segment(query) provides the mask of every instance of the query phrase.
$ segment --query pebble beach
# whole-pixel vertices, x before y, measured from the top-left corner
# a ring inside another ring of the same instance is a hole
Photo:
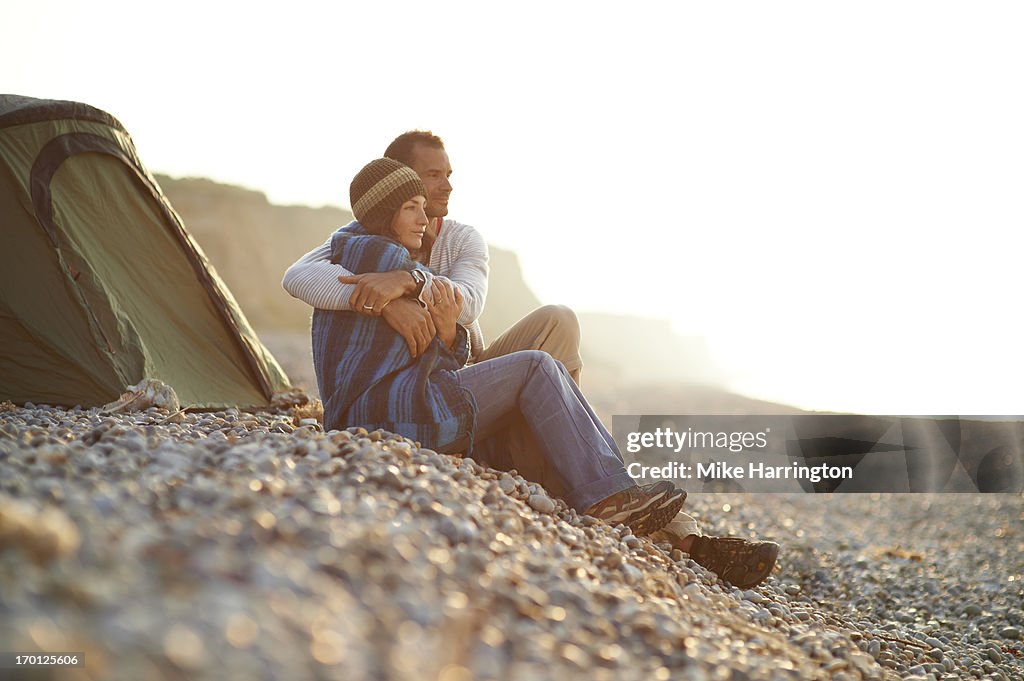
[[[13,670],[17,679],[374,679],[462,681],[472,679],[1024,679],[1024,498],[1019,494],[792,495],[690,494],[685,507],[710,534],[768,537],[783,545],[775,573],[760,587],[744,591],[729,586],[681,553],[575,512],[514,472],[494,471],[470,459],[438,454],[388,432],[328,431],[284,413],[238,411],[175,414],[159,408],[124,415],[10,403],[0,408],[0,651],[82,651],[84,667]]]

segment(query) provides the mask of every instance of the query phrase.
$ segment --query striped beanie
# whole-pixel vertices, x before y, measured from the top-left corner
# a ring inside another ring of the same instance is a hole
[[[350,199],[353,213],[356,219],[371,233],[382,234],[389,230],[394,215],[405,202],[419,195],[427,197],[425,186],[417,173],[401,162],[387,158],[379,158],[364,166],[350,184]]]

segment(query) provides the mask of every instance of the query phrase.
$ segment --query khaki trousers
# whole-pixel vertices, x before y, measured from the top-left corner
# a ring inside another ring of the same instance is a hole
[[[541,350],[546,352],[565,366],[578,386],[583,363],[580,354],[580,329],[578,320],[574,312],[568,307],[559,305],[549,305],[539,308],[522,318],[493,342],[477,357],[477,362],[506,355],[523,350]]]
[[[650,539],[656,543],[669,542],[675,549],[689,535],[701,536],[702,533],[696,520],[692,517],[680,511],[672,521],[662,529],[655,532],[650,535]]]

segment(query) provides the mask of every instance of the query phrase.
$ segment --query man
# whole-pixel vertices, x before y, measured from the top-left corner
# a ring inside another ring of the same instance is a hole
[[[488,252],[484,238],[472,227],[447,218],[452,169],[441,139],[429,132],[411,131],[401,135],[390,144],[384,155],[406,164],[420,175],[429,194],[426,213],[430,221],[418,259],[459,290],[465,303],[458,321],[470,331],[472,361],[479,361],[521,350],[544,350],[562,363],[578,383],[582,367],[579,325],[574,313],[568,307],[553,305],[545,306],[526,316],[485,348],[478,318],[482,312],[487,290]],[[421,354],[436,333],[429,315],[411,296],[420,285],[407,271],[355,275],[330,262],[330,242],[330,237],[323,245],[300,258],[285,274],[282,284],[289,294],[317,308],[354,311],[362,314],[379,315],[404,338],[414,356]]]
[[[471,361],[478,362],[524,350],[543,350],[562,363],[578,385],[582,368],[579,325],[574,313],[563,306],[544,306],[524,318],[486,347],[478,320],[487,292],[488,252],[484,238],[472,227],[447,218],[452,169],[441,139],[429,132],[411,131],[398,136],[383,154],[412,168],[421,178],[428,194],[425,210],[429,223],[417,258],[460,292],[464,304],[457,321],[469,331]],[[424,352],[436,332],[429,313],[415,298],[429,283],[404,270],[356,275],[331,262],[331,237],[323,245],[302,257],[286,271],[282,285],[293,296],[319,309],[344,310],[381,317],[404,339],[414,357]],[[746,588],[765,580],[774,565],[779,547],[775,543],[702,536],[695,519],[681,512],[663,529],[656,531],[653,538],[691,554],[696,561],[739,587]],[[518,470],[525,478],[541,482],[554,496],[564,496],[564,490],[550,463],[535,455],[538,449],[523,419],[507,422],[476,447],[476,455],[495,468]],[[636,508],[650,509],[672,496],[662,483],[620,492],[593,509],[591,513],[612,523],[637,514]]]

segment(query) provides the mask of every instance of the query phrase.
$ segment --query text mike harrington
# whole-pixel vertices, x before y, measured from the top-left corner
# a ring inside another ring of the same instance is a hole
[[[646,466],[638,462],[632,462],[627,467],[628,474],[635,479],[738,479],[784,479],[807,480],[815,484],[826,479],[853,479],[853,466],[833,466],[823,463],[811,466],[803,465],[794,462],[788,465],[778,466],[767,465],[763,462],[749,462],[746,467],[719,462],[698,463],[690,465],[679,462],[669,462],[661,466]]]

